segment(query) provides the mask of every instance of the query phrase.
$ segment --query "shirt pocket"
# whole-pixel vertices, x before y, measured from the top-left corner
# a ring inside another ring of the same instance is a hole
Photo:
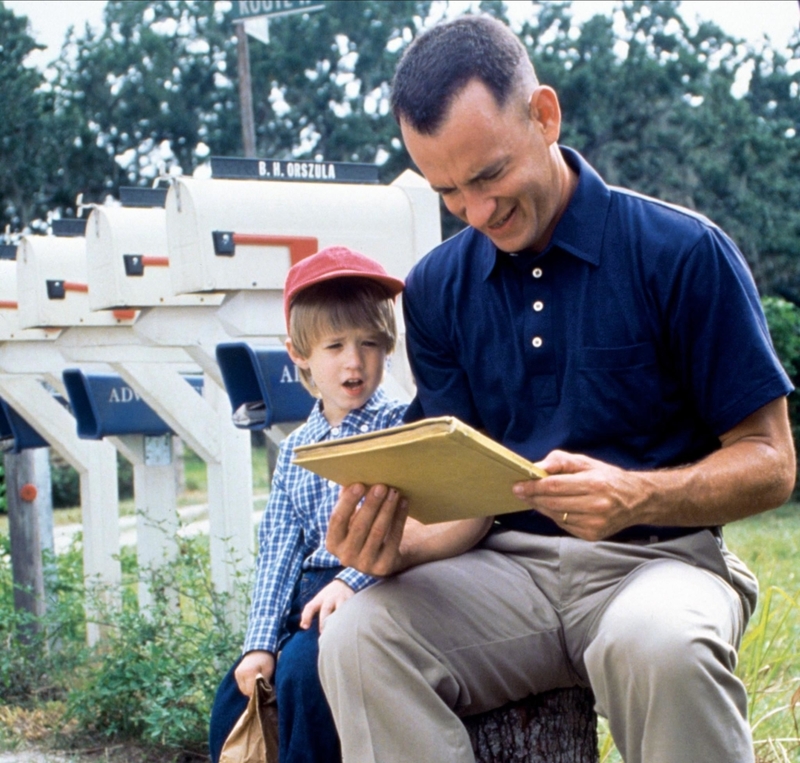
[[[582,350],[578,366],[578,427],[583,431],[592,434],[594,439],[607,439],[616,435],[648,434],[657,426],[663,412],[661,382],[661,375],[655,350],[652,344],[643,343],[633,345],[614,347],[587,347]]]

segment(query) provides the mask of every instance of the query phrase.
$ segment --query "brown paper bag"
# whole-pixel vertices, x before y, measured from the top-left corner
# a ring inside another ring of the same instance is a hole
[[[273,686],[260,675],[256,679],[254,691],[244,712],[237,722],[224,744],[220,756],[219,763],[278,763],[278,732],[276,699]]]

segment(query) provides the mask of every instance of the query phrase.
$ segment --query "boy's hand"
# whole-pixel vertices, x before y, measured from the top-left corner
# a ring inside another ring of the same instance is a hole
[[[354,595],[354,591],[343,581],[336,579],[323,588],[304,608],[301,616],[300,627],[306,630],[310,627],[315,616],[319,614],[319,629],[321,633],[327,617]]]
[[[234,676],[241,693],[249,697],[253,695],[256,677],[260,674],[268,681],[272,678],[275,666],[275,658],[272,653],[265,651],[251,651],[244,656],[234,672]]]

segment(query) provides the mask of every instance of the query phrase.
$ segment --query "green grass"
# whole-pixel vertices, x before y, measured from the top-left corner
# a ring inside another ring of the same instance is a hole
[[[738,671],[748,689],[750,719],[759,760],[773,762],[800,761],[800,648],[800,505],[790,504],[778,510],[735,523],[725,530],[728,545],[755,573],[760,583],[761,593],[759,603],[743,640]]]

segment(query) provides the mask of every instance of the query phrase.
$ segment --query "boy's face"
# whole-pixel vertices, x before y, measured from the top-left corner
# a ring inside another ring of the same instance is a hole
[[[324,416],[332,426],[337,426],[350,411],[358,409],[366,403],[378,387],[382,379],[386,354],[380,335],[368,329],[350,328],[336,332],[326,331],[312,347],[310,354],[306,359],[298,355],[288,341],[287,348],[294,363],[301,368],[309,371],[322,399]]]

